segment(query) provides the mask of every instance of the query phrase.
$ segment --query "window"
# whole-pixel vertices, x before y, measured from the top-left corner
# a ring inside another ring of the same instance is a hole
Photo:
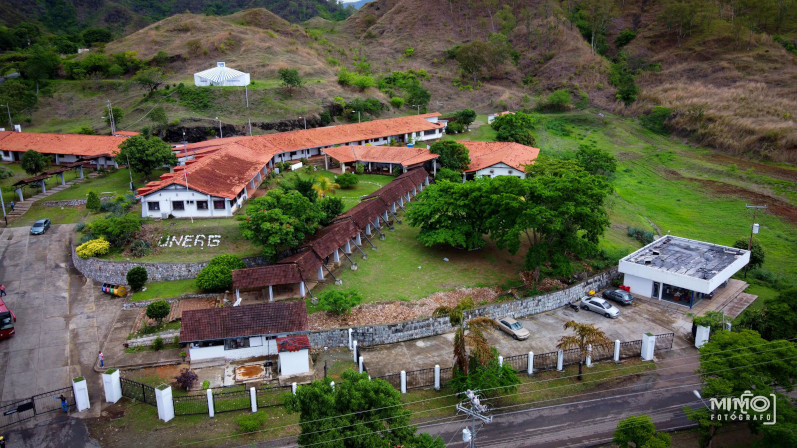
[[[245,338],[225,339],[224,350],[231,350],[243,348],[249,348],[249,337]]]
[[[10,158],[11,156],[11,155],[10,151],[3,151],[2,153],[4,158]]]
[[[296,151],[294,151],[290,153],[289,157],[293,158],[296,154]]]
[[[147,202],[148,211],[159,211],[160,209],[160,205],[159,201],[151,201]]]
[[[225,200],[215,200],[213,201],[214,209],[217,210],[222,210],[226,209],[226,207]]]
[[[172,209],[175,210],[184,210],[184,202],[182,201],[172,201]]]
[[[196,205],[198,210],[208,210],[208,202],[206,201],[197,201]]]

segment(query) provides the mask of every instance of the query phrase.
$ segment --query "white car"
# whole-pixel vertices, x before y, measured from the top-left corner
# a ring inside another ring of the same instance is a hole
[[[615,318],[619,317],[620,311],[615,307],[602,298],[594,297],[584,297],[581,301],[581,309],[592,311],[603,315],[608,318]]]

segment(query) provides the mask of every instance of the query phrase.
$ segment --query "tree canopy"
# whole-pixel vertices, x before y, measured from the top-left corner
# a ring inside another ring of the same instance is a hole
[[[177,159],[168,143],[163,142],[160,138],[156,137],[148,139],[142,136],[138,135],[125,139],[119,146],[120,150],[115,159],[118,164],[129,165],[133,171],[144,174],[147,180],[154,170],[163,166],[173,166],[177,165]]]
[[[611,154],[596,147],[584,145],[582,144],[576,154],[576,160],[581,167],[591,174],[596,175],[602,175],[608,177],[612,175],[616,170],[616,160]]]
[[[326,447],[347,448],[390,448],[399,446],[414,447],[442,448],[446,445],[440,437],[434,438],[424,433],[418,434],[416,428],[409,425],[411,412],[402,406],[401,395],[387,381],[376,379],[369,380],[367,373],[359,373],[350,370],[343,372],[340,382],[335,384],[334,388],[326,381],[317,380],[308,385],[298,387],[296,395],[289,395],[286,401],[286,408],[294,412],[300,412],[299,422],[301,433],[297,440],[300,446],[322,445]]]
[[[422,244],[429,247],[439,244],[445,244],[455,247],[469,249],[476,249],[484,246],[485,242],[482,237],[487,231],[486,220],[480,207],[483,188],[482,180],[464,183],[443,182],[431,185],[423,190],[418,196],[418,201],[409,204],[406,216],[409,223],[413,226],[421,228],[417,237]]]
[[[777,297],[764,301],[764,306],[753,309],[747,309],[734,323],[734,327],[748,328],[759,332],[764,339],[771,340],[779,339],[794,340],[797,336],[797,288],[790,288],[780,293]]]
[[[594,351],[605,349],[611,341],[602,330],[598,329],[592,324],[579,323],[571,320],[564,324],[564,329],[569,329],[573,331],[574,335],[565,335],[560,338],[556,348],[565,350],[567,349],[578,348],[580,354],[578,379],[582,380],[582,365],[588,353],[589,345]]]
[[[23,155],[21,161],[21,166],[26,173],[30,175],[36,175],[43,172],[48,162],[48,157],[34,150],[28,150]]]
[[[145,68],[138,71],[133,78],[133,81],[149,89],[150,93],[154,91],[165,81],[166,77],[162,69],[158,67],[154,67],[150,68]]]
[[[667,448],[671,446],[671,438],[669,434],[658,432],[650,416],[644,415],[626,417],[619,422],[616,430],[613,436],[613,443],[620,448]]]
[[[517,112],[496,117],[490,126],[497,132],[496,141],[514,142],[529,146],[534,146],[536,142],[532,132],[536,125],[537,120],[533,115],[522,112]]]
[[[240,226],[243,237],[263,246],[263,256],[275,260],[281,252],[297,247],[303,242],[305,238],[315,233],[325,215],[317,205],[295,190],[286,191],[281,189],[270,190],[266,195],[250,201]]]
[[[431,145],[430,152],[441,155],[438,159],[442,167],[461,172],[465,170],[469,167],[470,163],[469,151],[464,145],[452,140],[440,140]]]
[[[747,238],[738,239],[738,240],[733,245],[733,247],[746,250],[750,247],[751,254],[750,255],[750,260],[748,264],[748,269],[755,269],[760,267],[763,265],[765,258],[765,253],[763,248],[756,239],[752,239],[752,245]]]
[[[298,88],[302,86],[303,81],[299,74],[297,69],[283,68],[278,71],[278,72],[282,85],[287,89],[289,93],[292,93],[294,88]]]

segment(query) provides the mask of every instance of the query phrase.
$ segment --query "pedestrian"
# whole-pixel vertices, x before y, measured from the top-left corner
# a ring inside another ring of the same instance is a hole
[[[0,284],[0,297],[2,297],[6,295],[6,292],[4,284]]]
[[[6,446],[6,442],[4,436],[0,435],[0,448],[5,448]]]
[[[101,368],[104,367],[104,357],[102,352],[100,351],[98,355],[98,358],[100,365]]]
[[[14,201],[11,201],[10,204],[10,208],[13,213],[15,206],[15,205]]]
[[[68,413],[68,404],[67,399],[62,393],[59,397],[55,397],[53,398],[60,399],[61,405],[62,410],[66,413]]]

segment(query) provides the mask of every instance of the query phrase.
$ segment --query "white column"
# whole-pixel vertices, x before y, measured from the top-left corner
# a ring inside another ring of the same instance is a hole
[[[305,297],[306,295],[306,291],[304,282],[303,281],[299,283],[300,287],[300,293],[301,297]]]
[[[80,177],[81,179],[84,178],[83,167],[84,166],[80,166],[79,169]]]
[[[173,419],[175,415],[174,409],[174,405],[172,397],[172,391],[171,386],[163,385],[155,388],[155,395],[158,414],[158,418],[163,421],[167,422]]]
[[[349,241],[346,241],[344,248],[344,252],[348,254],[351,254],[352,250],[351,249],[351,245]]]
[[[527,372],[530,377],[531,376],[533,375],[534,355],[533,351],[528,352],[528,357]]]
[[[208,408],[209,418],[213,418],[215,414],[214,404],[213,406],[212,389],[210,388],[206,390],[207,396]]]
[[[355,243],[357,246],[361,246],[362,245],[361,234],[358,233],[355,238]]]
[[[257,406],[256,391],[254,387],[250,387],[250,397],[251,409],[253,413],[257,412]]]
[[[642,339],[641,356],[643,361],[652,361],[654,356],[655,344],[655,336],[650,333],[644,334]]]
[[[401,392],[402,394],[406,394],[406,371],[402,370],[400,373],[401,387]]]
[[[499,355],[498,359],[499,365],[499,367],[502,367],[503,365],[503,356]]]
[[[296,382],[292,382],[291,385],[293,395],[296,395],[297,393],[298,387]]]
[[[370,236],[372,234],[371,231],[371,225],[369,222],[366,226],[365,233]]]
[[[563,350],[559,349],[557,353],[557,369],[558,371],[562,371],[563,369]]]
[[[269,285],[268,287],[269,301],[272,302],[273,302],[273,289],[272,285]]]
[[[122,397],[122,392],[120,378],[120,371],[117,369],[110,369],[102,374],[105,397],[106,402],[115,403]]]
[[[613,359],[615,362],[619,362],[620,358],[620,344],[621,344],[619,340],[615,340],[614,345],[614,354]]]
[[[80,377],[73,379],[73,384],[72,384],[75,400],[77,411],[80,412],[90,408],[90,401],[88,393],[87,383],[84,377]]]
[[[352,344],[353,357],[353,361],[356,362],[357,362],[357,347],[358,343],[355,339]]]
[[[351,351],[353,349],[352,340],[353,342],[352,334],[354,329],[350,328],[348,330],[348,347]]]
[[[439,365],[435,365],[434,369],[435,377],[435,381],[434,386],[435,390],[440,390],[441,376],[440,370],[440,366]]]
[[[318,280],[324,280],[324,278],[323,267],[319,267],[318,270]]]
[[[331,389],[334,391],[335,387],[335,382],[333,381],[331,381],[330,384]]]
[[[699,348],[707,342],[709,341],[710,335],[710,327],[702,326],[698,325],[695,340],[695,348]]]
[[[358,363],[359,373],[363,373],[364,358],[363,356],[359,356]]]
[[[64,173],[59,173],[59,174],[61,181],[61,185],[65,185],[65,182]]]
[[[592,346],[590,343],[587,347],[586,365],[587,367],[591,367],[592,365]]]
[[[337,248],[334,252],[333,257],[333,261],[336,262],[340,262],[339,250]]]

